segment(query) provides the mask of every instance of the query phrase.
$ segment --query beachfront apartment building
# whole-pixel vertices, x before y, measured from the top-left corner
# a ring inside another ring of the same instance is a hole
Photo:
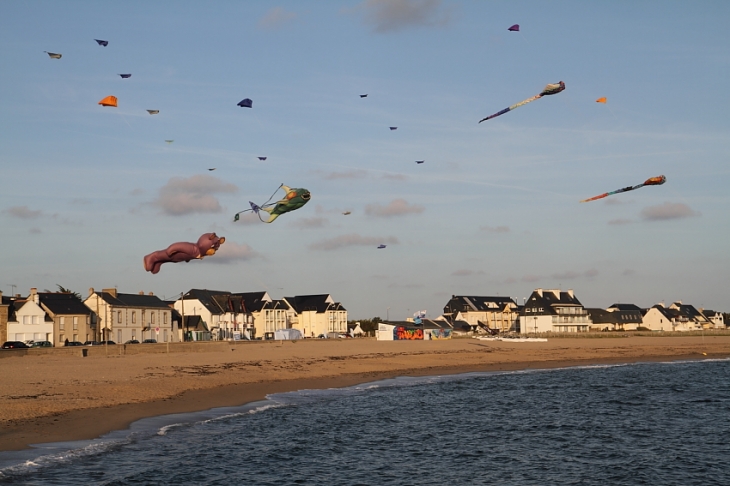
[[[459,296],[453,295],[444,307],[443,313],[452,322],[462,321],[469,324],[473,332],[516,332],[519,321],[520,309],[516,302],[510,297],[488,296]]]
[[[566,291],[558,290],[544,290],[538,287],[527,299],[520,315],[520,333],[525,334],[551,332],[587,332],[592,324],[589,313],[575,296],[572,288]]]
[[[290,297],[282,299],[289,305],[288,319],[291,324],[291,328],[299,330],[304,337],[317,337],[321,335],[334,335],[347,332],[347,311],[340,302],[335,302],[330,294],[319,294]]]
[[[700,309],[700,312],[712,323],[712,327],[716,329],[727,329],[724,321],[724,315],[720,312],[712,310],[706,309]]]
[[[142,292],[135,294],[119,293],[116,288],[104,288],[100,293],[90,287],[88,296],[83,303],[92,311],[96,319],[97,339],[105,341],[110,340],[120,344],[130,340],[144,341],[146,339],[154,339],[160,342],[177,342],[181,340],[181,332],[172,318],[172,309],[163,301],[152,293],[146,294]]]

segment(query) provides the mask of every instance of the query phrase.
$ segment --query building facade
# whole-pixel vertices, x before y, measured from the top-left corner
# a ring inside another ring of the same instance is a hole
[[[525,334],[551,332],[569,333],[574,332],[588,332],[592,323],[588,312],[575,296],[572,289],[565,291],[536,289],[527,300],[520,316],[520,333]]]

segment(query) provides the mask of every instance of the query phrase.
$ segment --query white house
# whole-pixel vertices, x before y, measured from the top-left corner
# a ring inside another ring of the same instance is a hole
[[[15,321],[8,321],[7,334],[8,340],[19,341],[47,341],[54,342],[53,331],[53,319],[50,318],[40,305],[39,297],[35,288],[31,288],[31,293],[22,303],[20,298],[14,302],[15,310]],[[78,340],[79,336],[69,332],[63,339]]]
[[[592,323],[588,312],[575,296],[572,289],[565,291],[536,289],[526,301],[520,317],[520,334],[551,332],[587,332]]]
[[[330,294],[319,294],[283,298],[290,308],[288,318],[292,328],[298,329],[304,337],[316,337],[322,335],[347,333],[347,312],[340,302],[335,302]]]

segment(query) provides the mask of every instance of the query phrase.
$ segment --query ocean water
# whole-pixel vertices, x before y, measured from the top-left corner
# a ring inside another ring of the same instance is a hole
[[[709,485],[730,485],[730,359],[689,362],[653,363],[393,379],[342,389],[310,390],[274,395],[265,401],[242,407],[146,419],[129,428],[92,441],[49,444],[26,452],[0,454],[0,484],[35,485],[239,485]]]

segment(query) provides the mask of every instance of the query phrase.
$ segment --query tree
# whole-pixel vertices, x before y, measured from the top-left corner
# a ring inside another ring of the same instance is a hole
[[[366,319],[354,320],[348,321],[348,327],[353,326],[357,323],[359,323],[362,330],[367,334],[373,334],[378,328],[378,324],[383,320],[379,317],[374,317],[370,319]]]
[[[56,285],[58,289],[55,293],[71,294],[78,298],[78,299],[82,300],[82,295],[77,292],[75,292],[62,286],[58,284],[56,284]],[[45,289],[44,292],[50,293],[54,293],[51,290]]]

